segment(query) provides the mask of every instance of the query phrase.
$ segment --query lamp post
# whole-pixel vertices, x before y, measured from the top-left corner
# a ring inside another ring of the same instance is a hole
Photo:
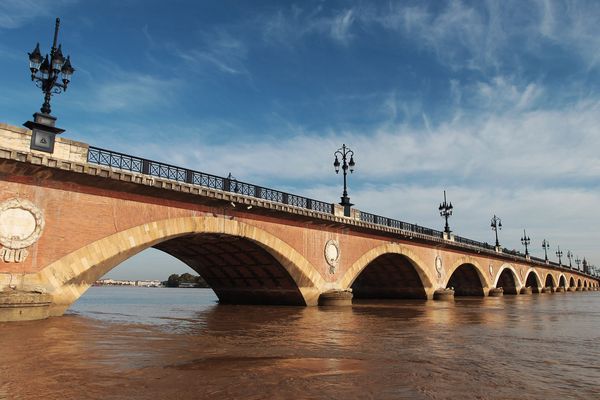
[[[557,246],[557,250],[556,253],[555,253],[559,260],[559,266],[563,265],[562,264],[562,257],[563,253],[560,249],[560,246]]]
[[[451,202],[448,203],[446,199],[446,192],[444,189],[444,199],[443,203],[440,203],[439,208],[440,216],[445,218],[445,223],[444,232],[448,237],[449,240],[450,236],[451,231],[448,223],[448,219],[452,214],[453,206]]]
[[[499,249],[500,246],[498,238],[498,230],[501,230],[502,226],[501,219],[495,215],[494,215],[492,219],[491,220],[491,227],[492,229],[495,233],[496,242],[495,243],[496,248]]]
[[[31,73],[31,80],[35,82],[36,86],[40,88],[44,94],[44,101],[39,113],[34,114],[34,121],[27,121],[24,125],[32,130],[32,139],[30,147],[35,150],[52,153],[54,148],[54,143],[55,135],[65,131],[55,127],[56,118],[50,115],[51,111],[50,101],[53,94],[58,94],[67,90],[68,85],[75,70],[72,66],[70,60],[70,56],[64,57],[61,44],[57,45],[60,19],[56,18],[55,28],[53,42],[49,55],[42,56],[38,42],[32,52],[28,53],[29,57],[29,65]],[[61,78],[61,82],[59,82],[59,74]]]
[[[526,235],[525,228],[524,230],[524,234],[521,239],[521,243],[525,246],[525,256],[527,257],[529,256],[528,247],[529,243],[530,245],[530,238]]]
[[[336,174],[339,174],[340,164],[343,172],[343,181],[344,185],[340,205],[344,206],[344,215],[350,217],[350,207],[354,204],[350,203],[350,199],[347,192],[347,174],[348,170],[353,174],[355,163],[353,158],[354,152],[344,144],[341,148],[334,152],[335,159],[333,164],[335,169]],[[342,160],[341,165],[338,156],[340,156]],[[347,160],[348,156],[350,157],[349,161]]]
[[[568,249],[567,255],[566,255],[569,261],[569,268],[573,269],[572,268],[572,265],[573,253],[569,250]]]
[[[577,269],[580,270],[581,259],[578,256],[575,260],[576,266],[577,264]]]
[[[550,245],[549,243],[545,238],[542,243],[542,246],[544,250],[545,254],[545,262],[546,262],[550,261],[548,259],[547,251],[550,247]]]

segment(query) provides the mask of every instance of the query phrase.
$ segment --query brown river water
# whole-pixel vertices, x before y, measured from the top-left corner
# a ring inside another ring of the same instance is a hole
[[[204,289],[165,289],[96,287],[91,289],[62,317],[39,321],[0,324],[0,399],[362,399],[600,399],[600,292],[531,295],[459,299],[454,302],[408,301],[365,302],[346,308],[316,308],[218,305],[212,291]]]

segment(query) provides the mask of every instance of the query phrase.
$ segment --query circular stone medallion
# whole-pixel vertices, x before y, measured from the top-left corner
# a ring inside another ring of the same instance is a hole
[[[30,246],[38,240],[44,227],[44,221],[42,213],[34,204],[27,200],[17,199],[11,199],[0,204],[0,244],[9,249],[22,249]]]
[[[326,261],[330,267],[330,273],[334,273],[339,261],[340,255],[339,243],[335,239],[331,239],[326,242],[324,249],[324,254]]]
[[[438,278],[441,278],[442,276],[443,267],[442,260],[440,256],[437,256],[435,260],[435,266],[438,276]]]

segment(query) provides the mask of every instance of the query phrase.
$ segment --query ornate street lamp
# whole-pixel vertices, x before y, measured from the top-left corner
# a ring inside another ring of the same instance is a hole
[[[495,234],[496,241],[495,244],[498,249],[500,246],[498,238],[498,230],[501,230],[502,226],[501,219],[495,215],[494,215],[492,219],[491,220],[491,227]]]
[[[55,127],[56,118],[50,115],[51,111],[50,101],[53,94],[58,94],[67,90],[68,85],[75,70],[72,66],[70,60],[70,56],[64,57],[62,51],[62,45],[57,45],[60,19],[56,18],[54,37],[52,47],[49,55],[42,56],[38,43],[32,52],[28,53],[31,78],[44,94],[44,102],[39,113],[34,113],[34,121],[27,121],[24,125],[32,130],[32,140],[30,146],[32,149],[51,153],[53,152],[55,135],[65,131]],[[59,74],[61,78],[59,82]]]
[[[548,258],[547,251],[550,247],[550,245],[549,243],[545,238],[542,243],[542,246],[544,250],[545,254],[545,262],[548,262]]]
[[[528,257],[529,255],[528,250],[528,246],[530,243],[530,238],[526,235],[525,228],[524,230],[524,234],[522,238],[521,237],[521,242],[525,247],[525,256]]]
[[[580,270],[581,259],[578,256],[575,260],[576,266],[577,264],[577,269]]]
[[[448,218],[452,215],[453,206],[451,202],[448,203],[446,199],[446,192],[444,189],[444,202],[439,204],[439,208],[440,216],[444,217],[445,219],[445,223],[444,232],[448,235],[448,239],[450,238],[449,236],[451,232],[448,222]]]
[[[572,265],[573,253],[569,250],[568,249],[567,255],[566,255],[569,261],[569,266],[572,270]]]
[[[355,163],[353,158],[354,152],[344,144],[341,148],[334,152],[335,159],[333,164],[335,169],[336,174],[339,174],[340,164],[342,168],[343,174],[343,183],[344,181],[343,196],[342,194],[340,205],[344,206],[344,215],[350,217],[350,207],[354,204],[350,203],[350,199],[347,192],[347,173],[348,169],[353,174]],[[338,158],[338,154],[342,160],[341,164]],[[348,156],[351,158],[347,161]]]
[[[555,252],[557,253],[555,253],[559,260],[559,266],[562,265],[562,257],[563,253],[560,249],[560,246],[557,246],[558,250]]]

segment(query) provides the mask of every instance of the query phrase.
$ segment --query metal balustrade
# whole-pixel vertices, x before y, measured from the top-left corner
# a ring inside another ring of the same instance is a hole
[[[172,180],[213,189],[236,193],[247,196],[328,214],[333,214],[333,208],[332,204],[263,187],[239,181],[235,179],[221,177],[197,171],[187,169],[163,163],[132,156],[125,154],[90,146],[88,152],[88,162],[99,165],[111,167],[160,178]]]
[[[226,178],[137,157],[96,147],[90,146],[88,152],[88,162],[95,164],[129,171],[151,176],[238,194],[327,214],[334,215],[334,208],[333,204],[243,182],[233,178]],[[360,211],[359,221],[392,228],[438,240],[443,237],[443,232],[398,220]],[[495,247],[489,244],[458,236],[454,236],[454,243],[488,251],[495,251]],[[524,254],[514,250],[502,249],[504,254],[525,258]],[[554,262],[548,262],[549,266],[567,269],[571,268]],[[545,260],[532,257],[532,261],[546,264]],[[581,271],[577,272],[587,276]]]

